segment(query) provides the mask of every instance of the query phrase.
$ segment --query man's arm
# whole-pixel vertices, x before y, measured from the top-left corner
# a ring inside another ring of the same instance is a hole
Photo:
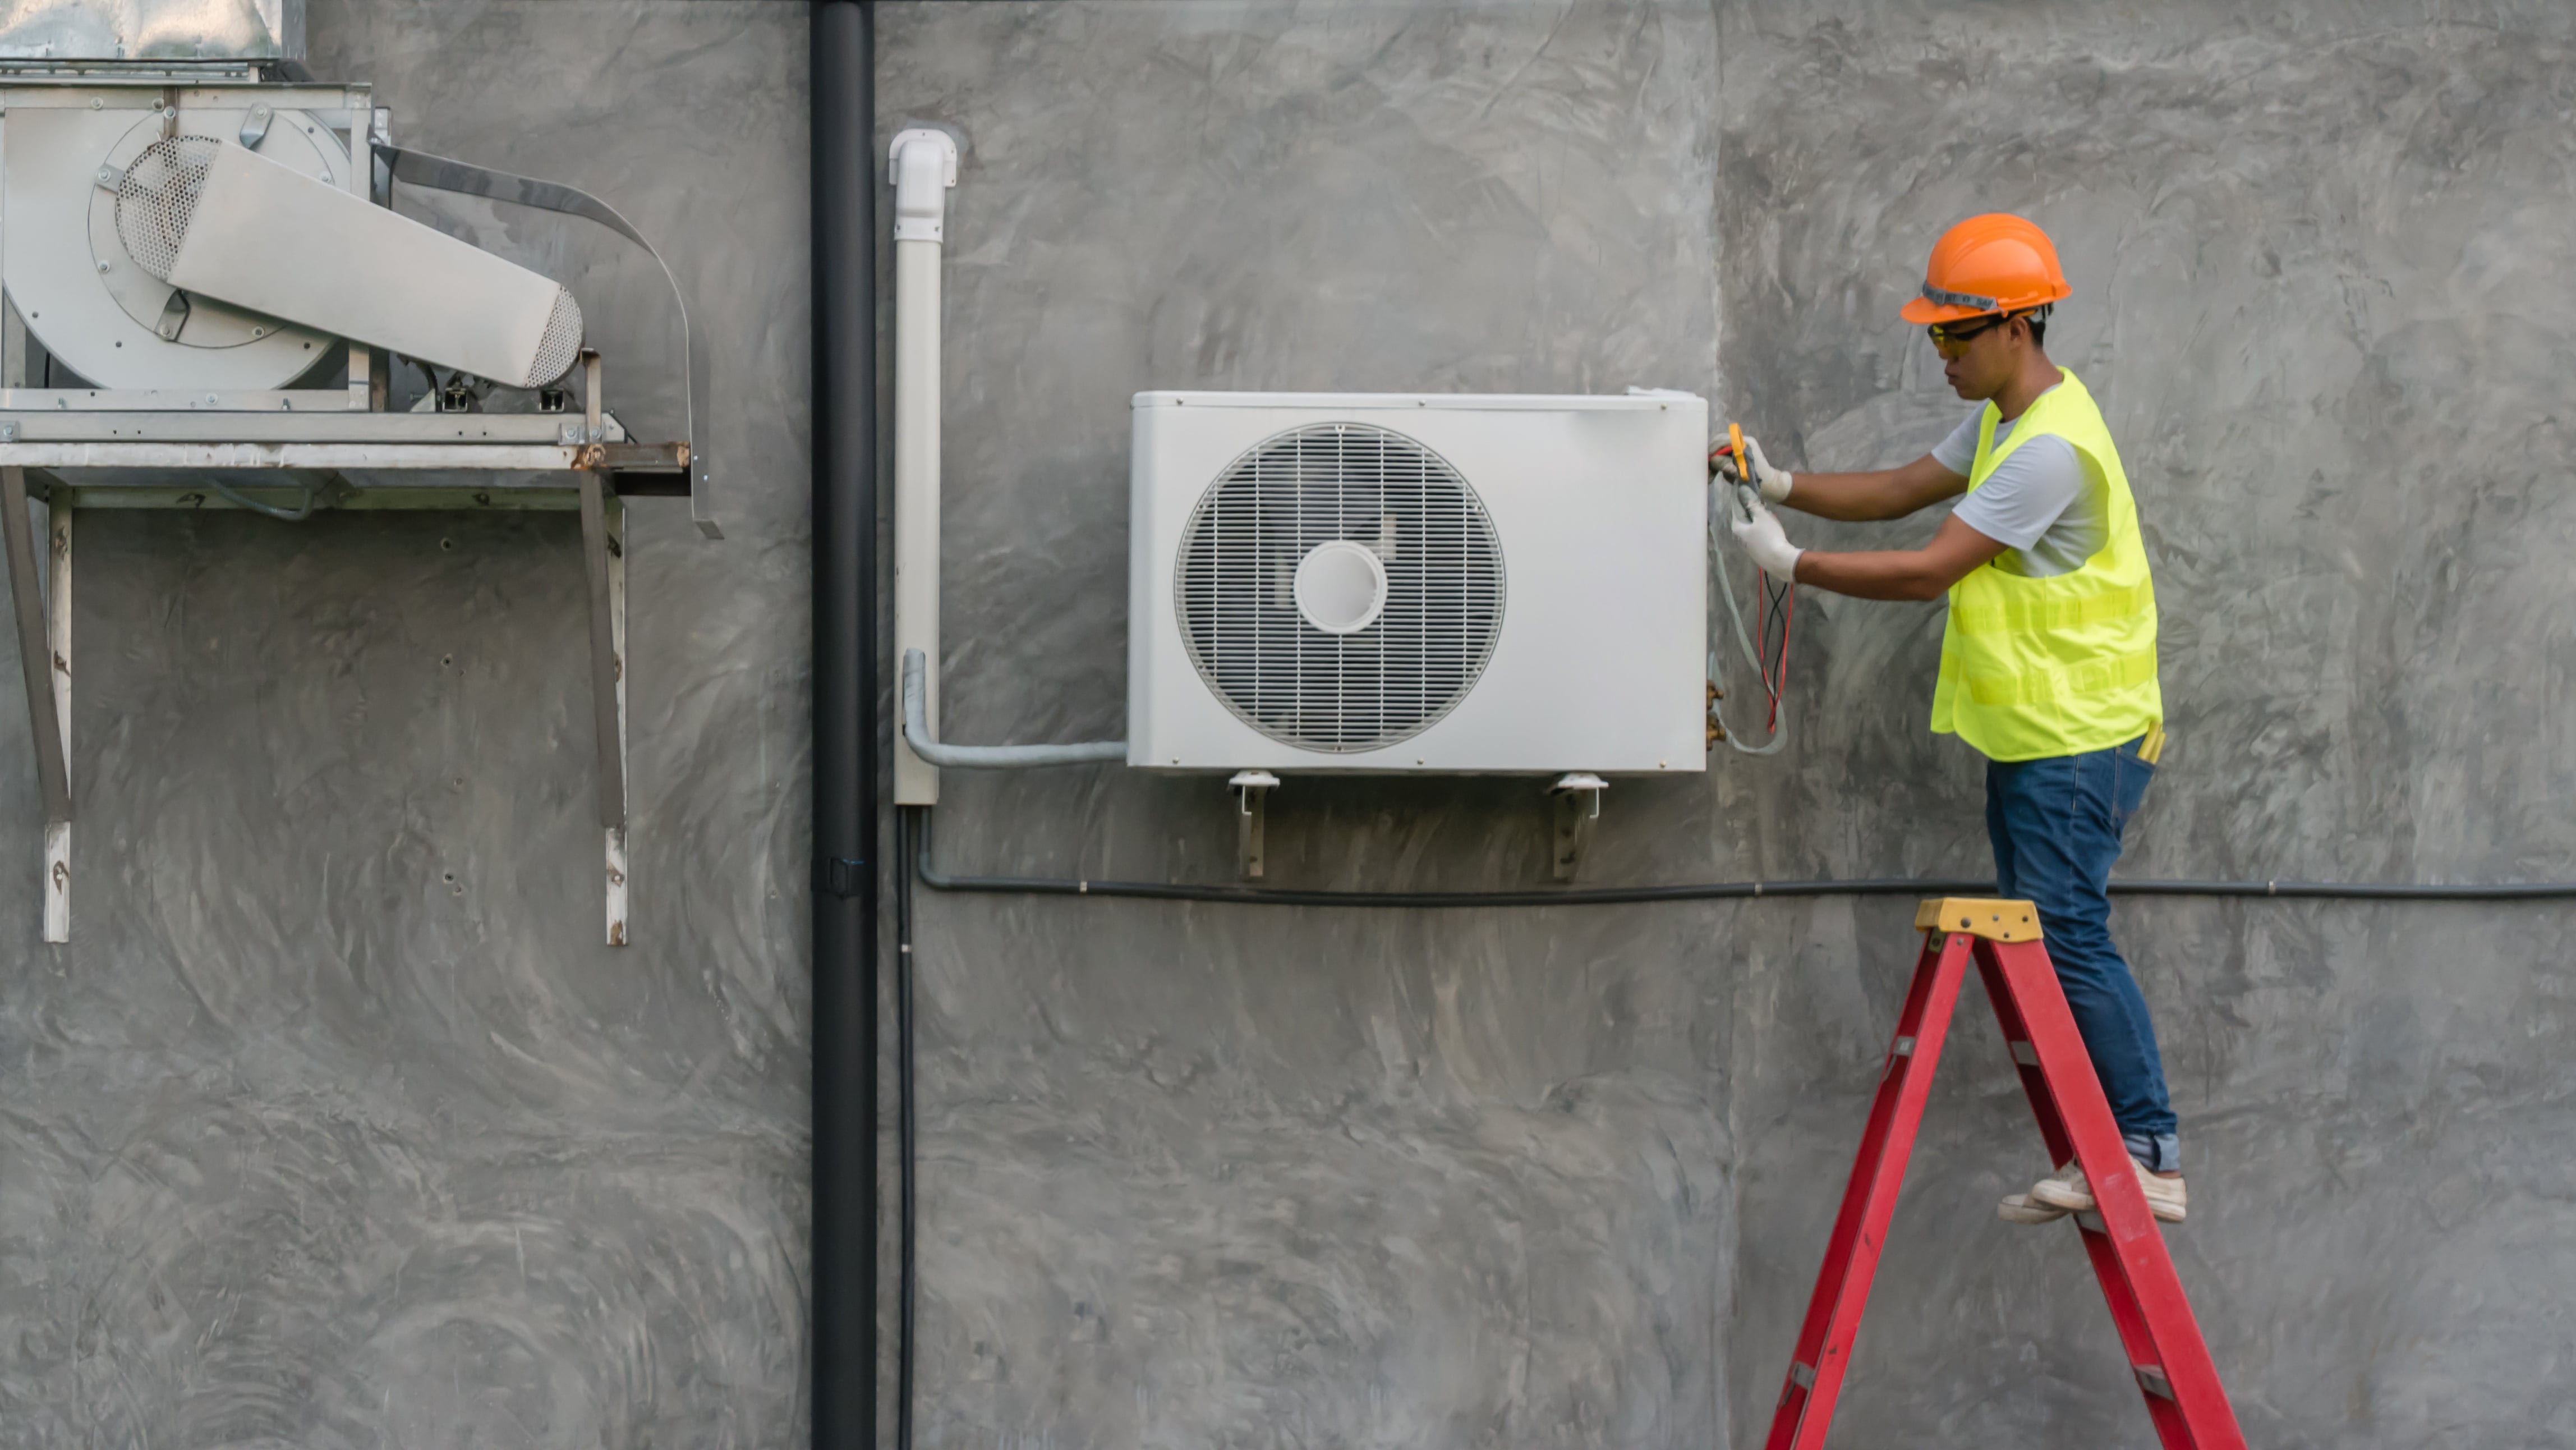
[[[1907,551],[1827,552],[1807,549],[1795,560],[1795,581],[1849,596],[1879,600],[1927,601],[1938,597],[1965,576],[2009,548],[1953,517],[1944,520],[1933,539],[1920,549]],[[1807,490],[1809,475],[1797,475],[1793,501]],[[1842,475],[1865,479],[1873,475]]]
[[[1816,516],[1845,521],[1876,521],[1900,518],[1966,491],[1967,477],[1953,472],[1928,454],[1896,469],[1854,473],[1797,472],[1783,504]]]

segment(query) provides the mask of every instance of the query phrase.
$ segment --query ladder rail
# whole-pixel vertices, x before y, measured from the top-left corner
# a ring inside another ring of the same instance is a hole
[[[2079,1215],[2077,1221],[2088,1259],[2108,1303],[2122,1350],[2147,1407],[2161,1446],[2174,1447],[2194,1444],[2171,1393],[2158,1394],[2157,1379],[2139,1372],[2150,1366],[2161,1376],[2161,1360],[2143,1311],[2107,1235],[2093,1228],[2097,1215]],[[2013,990],[1992,950],[1979,950],[1976,956],[1980,976],[2054,1167],[2061,1167],[2077,1153]],[[2095,1176],[2092,1167],[2086,1167],[2088,1182]]]
[[[1964,936],[1939,944],[1927,937],[1882,1069],[1880,1081],[1778,1403],[1765,1450],[1814,1450],[1823,1443],[1880,1256],[1969,956]]]
[[[2071,1141],[2098,1207],[2079,1227],[2143,1397],[2166,1445],[2174,1447],[2242,1447],[2243,1437],[2139,1180],[2042,942],[2002,943],[1978,940],[1976,955],[1992,1001],[2012,1004],[2039,1063],[2022,1074],[2034,1110],[2045,1138],[2054,1119],[2058,1136]]]

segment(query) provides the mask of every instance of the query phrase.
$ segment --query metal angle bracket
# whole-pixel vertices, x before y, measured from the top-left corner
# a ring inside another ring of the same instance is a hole
[[[626,649],[626,599],[622,508],[607,494],[601,472],[594,470],[580,474],[580,515],[588,599],[598,780],[598,812],[604,837],[605,937],[608,946],[624,946],[629,942],[628,913],[626,711],[624,660]],[[595,351],[584,349],[580,359],[584,381],[586,426],[594,437],[601,429],[600,359]]]
[[[68,860],[72,801],[68,777],[69,509],[48,509],[52,575],[40,586],[24,469],[0,466],[0,535],[3,539],[39,784],[45,811],[44,868],[45,940],[60,943],[68,938]]]
[[[1280,777],[1266,770],[1245,770],[1229,778],[1228,786],[1238,794],[1238,862],[1240,875],[1246,880],[1262,878],[1265,867],[1266,798],[1269,792],[1280,785]]]
[[[1569,880],[1575,876],[1584,848],[1601,813],[1601,802],[1608,783],[1603,777],[1586,771],[1562,774],[1549,788],[1554,805],[1553,874],[1557,880]]]

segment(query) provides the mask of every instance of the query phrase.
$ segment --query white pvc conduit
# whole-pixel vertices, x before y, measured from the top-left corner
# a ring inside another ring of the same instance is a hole
[[[894,534],[894,633],[898,660],[918,651],[925,661],[921,692],[925,734],[935,739],[939,708],[941,480],[941,272],[946,191],[957,183],[959,150],[953,137],[934,129],[911,129],[896,135],[889,149],[891,178],[895,191]],[[937,769],[900,738],[894,748],[895,801],[899,805],[935,805],[938,795]]]
[[[1124,761],[1128,753],[1124,742],[1018,746],[957,746],[938,743],[941,498],[941,270],[946,192],[958,182],[958,148],[953,138],[937,129],[904,130],[889,145],[890,174],[895,189],[894,560],[894,633],[901,675],[902,726],[895,745],[895,799],[897,806],[937,804],[940,766],[999,768]]]

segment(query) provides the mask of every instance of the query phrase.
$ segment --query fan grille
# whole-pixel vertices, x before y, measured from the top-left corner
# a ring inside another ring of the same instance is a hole
[[[583,319],[577,303],[568,290],[559,288],[535,357],[524,385],[533,389],[561,379],[576,361],[583,338]]]
[[[1233,463],[1201,499],[1188,524],[1176,569],[1176,598],[1182,635],[1201,677],[1235,714],[1263,734],[1304,749],[1345,754],[1382,748],[1418,733],[1445,715],[1472,689],[1493,652],[1505,604],[1505,568],[1491,522],[1473,489],[1446,460],[1404,435],[1360,423],[1327,423],[1298,428],[1262,442]],[[1293,590],[1297,567],[1312,550],[1335,539],[1357,543],[1376,553],[1387,574],[1384,605],[1375,621],[1351,634],[1326,633],[1301,616]]]
[[[114,214],[117,233],[130,257],[151,276],[166,281],[175,262],[219,143],[208,137],[185,135],[164,138],[147,147],[118,179]]]

